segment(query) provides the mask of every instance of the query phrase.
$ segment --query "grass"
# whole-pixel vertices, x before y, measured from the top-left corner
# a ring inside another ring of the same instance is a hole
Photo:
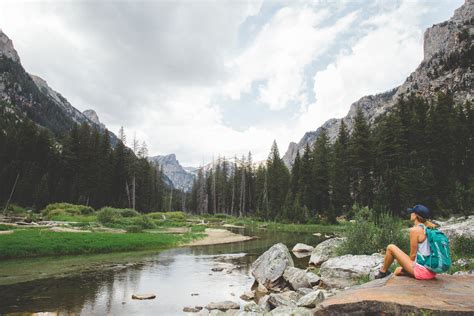
[[[325,233],[341,233],[346,230],[347,224],[334,224],[330,225],[318,224],[292,224],[280,223],[271,221],[267,222],[256,219],[250,218],[229,218],[224,222],[231,224],[242,226],[257,227],[263,226],[270,230],[274,230],[284,232],[289,232],[312,233],[316,232]]]
[[[0,259],[5,259],[44,256],[63,255],[90,254],[144,250],[159,249],[175,246],[181,243],[190,241],[197,238],[202,237],[202,234],[190,233],[182,235],[168,234],[153,234],[145,233],[123,234],[101,233],[69,233],[53,232],[42,230],[21,229],[10,235],[0,235]]]

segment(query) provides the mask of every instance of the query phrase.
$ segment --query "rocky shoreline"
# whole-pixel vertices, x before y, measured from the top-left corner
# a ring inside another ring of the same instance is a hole
[[[310,256],[307,270],[295,267],[290,251],[284,244],[280,243],[274,245],[264,253],[252,264],[250,272],[255,280],[251,288],[239,297],[248,303],[242,304],[233,301],[213,302],[205,306],[187,307],[182,310],[193,315],[321,315],[378,313],[385,312],[392,315],[400,315],[408,313],[418,314],[426,312],[433,314],[461,315],[474,313],[474,301],[471,296],[474,291],[474,271],[463,272],[452,275],[443,274],[431,281],[421,281],[408,277],[393,277],[374,281],[374,275],[383,263],[383,256],[377,253],[370,255],[351,255],[337,256],[336,250],[343,242],[344,238],[336,237],[322,242],[315,247],[298,243],[293,249],[294,255]],[[463,236],[471,237],[474,230],[474,215],[466,218],[453,218],[443,223],[443,230],[452,238]]]

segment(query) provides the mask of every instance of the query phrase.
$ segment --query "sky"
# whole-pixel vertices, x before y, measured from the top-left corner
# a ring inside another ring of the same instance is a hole
[[[37,1],[3,0],[0,5],[0,27],[12,40],[26,70],[45,79],[52,88],[62,94],[79,110],[94,109],[103,123],[116,134],[122,125],[130,141],[133,137],[146,142],[150,156],[174,153],[183,166],[202,166],[218,156],[230,157],[246,155],[251,150],[255,162],[267,158],[273,140],[277,141],[282,156],[291,141],[298,142],[306,131],[315,130],[327,120],[345,116],[353,102],[366,95],[387,91],[401,84],[423,59],[423,33],[426,28],[450,18],[464,0],[433,0],[247,1],[242,0],[222,1]]]

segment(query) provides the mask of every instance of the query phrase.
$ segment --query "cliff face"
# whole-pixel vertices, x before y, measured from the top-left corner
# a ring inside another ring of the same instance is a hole
[[[168,155],[164,155],[160,156],[149,157],[149,160],[153,162],[158,163],[163,169],[164,174],[169,178],[174,188],[183,190],[187,192],[191,190],[195,176],[193,173],[189,172],[182,167],[177,159],[175,154]]]
[[[0,30],[0,100],[4,101],[13,105],[19,110],[23,112],[33,121],[39,125],[49,129],[54,133],[60,135],[70,130],[76,124],[86,123],[104,132],[106,128],[105,125],[96,122],[78,110],[67,101],[62,95],[51,88],[44,79],[26,72],[21,63],[18,55],[11,40]],[[118,140],[113,133],[110,133],[112,145]]]
[[[413,93],[419,96],[429,99],[435,97],[438,92],[451,93],[456,102],[463,103],[468,100],[473,100],[473,66],[474,46],[473,42],[474,34],[474,0],[466,0],[463,6],[456,10],[452,18],[442,23],[434,25],[426,30],[424,36],[424,59],[418,67],[406,80],[402,85],[384,93],[363,97],[351,105],[348,113],[343,119],[330,119],[317,129],[306,133],[296,146],[292,142],[283,158],[287,166],[291,167],[298,150],[301,154],[306,144],[313,145],[323,127],[327,130],[330,139],[333,143],[337,136],[341,120],[345,122],[349,130],[352,131],[354,118],[359,108],[371,124],[377,117],[386,113],[393,107],[401,96]]]

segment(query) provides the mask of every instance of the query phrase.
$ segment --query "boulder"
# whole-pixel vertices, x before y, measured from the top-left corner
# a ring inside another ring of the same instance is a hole
[[[252,291],[246,291],[248,292],[244,292],[240,297],[242,300],[249,301],[254,299],[255,297],[254,292]]]
[[[308,307],[313,308],[325,299],[325,297],[322,291],[321,290],[318,290],[311,292],[300,298],[297,303],[297,306],[304,307]]]
[[[440,230],[443,232],[451,239],[460,238],[458,237],[474,238],[474,215],[470,215],[472,216],[466,217],[452,218],[445,222],[439,222],[440,226]]]
[[[426,281],[418,280],[408,277],[393,277],[376,280],[348,290],[340,292],[319,304],[314,315],[322,315],[357,314],[362,311],[366,314],[379,315],[383,314],[388,315],[474,315],[474,300],[472,294],[474,290],[474,275],[453,276],[439,273],[435,279]]]
[[[321,278],[325,284],[331,287],[343,288],[355,285],[359,282],[361,278],[369,278],[373,279],[374,275],[378,269],[382,266],[384,257],[379,254],[374,254],[372,255],[346,255],[332,258],[323,263],[320,269]]]
[[[311,252],[315,249],[313,248],[315,247],[301,243],[298,243],[293,247],[292,252]]]
[[[268,289],[264,286],[256,281],[255,281],[251,289],[255,293],[254,295],[257,302],[263,297],[269,293]]]
[[[244,304],[243,311],[245,312],[262,313],[266,312],[255,302],[251,302],[245,305]]]
[[[275,316],[286,316],[291,315],[293,314],[293,310],[297,307],[283,306],[279,306],[271,311],[270,315]]]
[[[226,311],[232,309],[240,309],[240,305],[238,303],[231,301],[222,301],[220,302],[213,302],[206,305],[206,309],[211,311],[213,310],[217,310]]]
[[[303,296],[310,293],[314,291],[314,289],[310,288],[301,288],[297,290],[297,293],[302,296]]]
[[[319,284],[321,280],[321,278],[316,274],[312,272],[306,272],[306,275],[307,279],[311,286],[314,286]]]
[[[454,275],[474,275],[474,270],[471,270],[467,271],[458,271],[453,274]]]
[[[336,256],[336,251],[337,247],[343,243],[345,239],[340,237],[335,237],[337,238],[332,238],[324,241],[317,245],[315,249],[312,251],[309,263],[313,265],[318,266],[329,259]]]
[[[285,306],[296,307],[296,300],[292,300],[288,294],[287,295],[288,291],[284,293],[273,293],[269,295],[268,303],[269,302],[271,306],[271,307],[275,308],[281,306]]]
[[[259,307],[265,312],[269,312],[271,309],[271,307],[269,301],[270,296],[269,295],[265,295],[267,296],[262,297],[258,302]]]
[[[190,307],[188,306],[183,308],[183,312],[192,313],[196,313],[202,310],[204,308],[201,306]]]
[[[298,268],[292,267],[287,267],[283,275],[283,277],[291,286],[294,290],[298,290],[300,288],[306,288],[311,287],[311,285],[308,279],[307,272],[304,270]]]
[[[291,255],[286,246],[282,242],[274,245],[259,257],[251,266],[251,273],[256,280],[267,288],[272,288],[277,286],[286,268],[290,266],[293,267],[294,265]]]

